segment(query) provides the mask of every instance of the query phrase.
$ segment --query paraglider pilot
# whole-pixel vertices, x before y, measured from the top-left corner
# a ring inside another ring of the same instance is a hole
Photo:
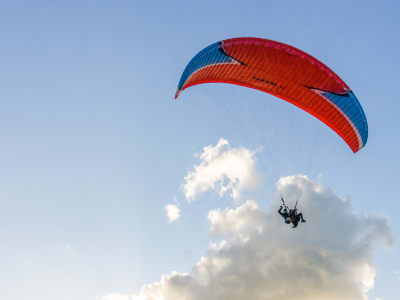
[[[289,213],[286,207],[280,206],[280,210],[279,208],[278,212],[284,219],[286,224],[290,224],[292,222],[289,219]]]
[[[297,213],[297,208],[291,209],[290,208],[288,212],[288,209],[284,203],[283,199],[282,197],[283,206],[280,206],[280,208],[278,211],[278,212],[284,219],[286,224],[288,224],[292,223],[292,228],[296,228],[297,227],[299,222],[306,222],[306,220],[304,220],[302,213]]]

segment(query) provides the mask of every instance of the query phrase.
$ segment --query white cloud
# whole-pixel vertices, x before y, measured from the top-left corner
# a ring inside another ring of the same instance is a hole
[[[168,218],[168,223],[172,223],[180,218],[180,210],[178,206],[174,204],[169,204],[165,206],[165,210]]]
[[[264,213],[259,210],[258,204],[254,201],[249,200],[241,206],[234,210],[226,208],[225,210],[218,209],[209,212],[208,217],[211,223],[210,231],[214,233],[218,233],[228,235],[233,235],[239,232],[243,233],[247,233],[252,230],[257,229],[261,231],[264,223]]]
[[[278,199],[272,202],[269,212],[262,212],[254,201],[248,201],[235,209],[215,210],[210,212],[208,216],[211,226],[211,232],[224,240],[210,246],[208,250],[193,268],[190,274],[174,272],[168,275],[163,275],[160,281],[146,285],[141,290],[133,299],[138,300],[198,300],[237,299],[268,300],[286,298],[290,295],[295,295],[296,300],[336,299],[347,300],[367,299],[367,292],[373,288],[375,273],[372,257],[373,248],[379,243],[392,244],[387,218],[382,215],[364,215],[356,214],[349,199],[344,200],[335,195],[330,189],[311,181],[305,176],[292,176],[280,179],[278,185],[289,202],[293,202],[301,187],[302,195],[299,206],[307,219],[307,223],[301,223],[298,228],[294,229],[284,223],[282,218],[275,212],[280,203]]]
[[[194,156],[201,160],[200,164],[195,166],[193,171],[190,171],[185,178],[185,182],[182,187],[183,193],[188,201],[193,201],[198,194],[211,190],[217,191],[220,196],[227,194],[234,198],[239,198],[240,192],[245,189],[254,187],[258,181],[258,175],[255,168],[255,152],[244,148],[230,148],[227,140],[221,138],[218,142],[216,146],[208,146],[203,148],[203,152]]]

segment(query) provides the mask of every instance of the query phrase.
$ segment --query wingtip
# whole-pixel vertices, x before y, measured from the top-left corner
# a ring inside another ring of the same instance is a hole
[[[181,90],[177,90],[175,94],[175,98],[174,96],[175,100],[179,97],[180,91]]]

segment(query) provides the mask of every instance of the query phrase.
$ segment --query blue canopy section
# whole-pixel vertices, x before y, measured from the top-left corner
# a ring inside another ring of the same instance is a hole
[[[368,126],[365,114],[358,100],[352,91],[348,93],[344,94],[337,94],[324,91],[320,94],[328,99],[340,109],[350,120],[354,125],[358,131],[361,137],[363,145],[362,144],[360,148],[366,145],[368,137]]]
[[[198,53],[189,63],[185,69],[182,75],[178,86],[178,90],[181,90],[183,86],[187,80],[193,73],[202,68],[208,66],[216,64],[229,63],[235,62],[234,60],[225,54],[224,51],[221,51],[221,42],[217,42],[205,48]]]

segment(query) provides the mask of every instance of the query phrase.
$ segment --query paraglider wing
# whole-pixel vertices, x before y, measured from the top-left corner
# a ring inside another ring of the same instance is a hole
[[[247,37],[224,40],[213,44],[200,51],[189,63],[182,74],[175,97],[176,99],[182,91],[191,86],[206,83],[228,83],[260,90],[269,93],[293,104],[314,116],[334,130],[349,146],[355,153],[366,145],[368,134],[368,127],[366,118],[362,108],[355,95],[339,76],[321,62],[304,52],[294,47],[274,41],[264,39]]]

